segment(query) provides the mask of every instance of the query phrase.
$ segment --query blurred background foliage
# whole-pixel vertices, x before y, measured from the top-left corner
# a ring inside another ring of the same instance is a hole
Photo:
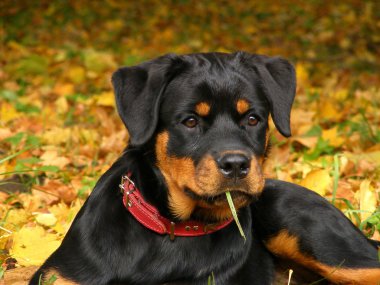
[[[330,72],[345,70],[356,73],[379,73],[380,47],[379,21],[380,17],[380,2],[375,0],[326,1],[322,0],[300,1],[296,0],[282,1],[185,1],[156,1],[152,0],[132,1],[109,1],[5,1],[2,15],[6,28],[4,37],[5,43],[16,42],[26,47],[38,49],[41,44],[49,43],[49,47],[63,49],[72,57],[78,56],[86,48],[111,52],[118,59],[117,63],[128,64],[146,58],[169,52],[183,53],[220,50],[225,51],[244,50],[255,53],[274,54],[282,55],[295,61],[304,61],[310,64],[310,73],[318,79]]]
[[[296,0],[280,1],[159,1],[155,0],[127,1],[106,0],[102,1],[39,1],[3,0],[0,5],[1,26],[0,77],[0,229],[0,261],[4,261],[0,275],[8,268],[40,264],[59,244],[73,218],[99,177],[118,156],[127,143],[128,135],[115,112],[110,77],[118,66],[132,65],[165,53],[182,53],[217,51],[228,52],[243,50],[254,53],[283,56],[293,62],[297,71],[298,89],[292,116],[292,138],[286,141],[273,128],[273,149],[265,170],[268,177],[273,177],[301,184],[323,195],[342,210],[369,236],[379,239],[380,218],[379,205],[380,177],[380,1],[368,0],[324,1],[320,0],[300,1]]]

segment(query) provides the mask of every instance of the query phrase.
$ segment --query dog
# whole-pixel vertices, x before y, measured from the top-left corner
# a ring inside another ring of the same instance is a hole
[[[293,66],[286,59],[239,52],[235,53],[204,53],[185,55],[169,54],[136,66],[121,68],[111,77],[115,92],[117,109],[130,135],[128,146],[120,157],[100,179],[76,217],[61,245],[46,261],[31,279],[30,284],[37,284],[54,276],[64,284],[251,284],[265,285],[275,283],[276,269],[283,263],[303,278],[339,284],[377,284],[380,280],[380,267],[376,242],[368,239],[337,209],[316,193],[293,184],[264,178],[262,167],[269,150],[268,122],[270,115],[278,131],[285,137],[290,137],[290,114],[296,90],[296,78]],[[241,236],[234,222],[225,192],[231,194],[245,238]]]

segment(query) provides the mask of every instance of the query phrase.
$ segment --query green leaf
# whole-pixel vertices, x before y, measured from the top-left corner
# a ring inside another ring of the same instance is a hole
[[[11,145],[16,146],[20,143],[23,138],[25,134],[24,132],[20,132],[13,136],[9,137],[3,140],[10,143]]]
[[[319,138],[316,147],[312,150],[307,153],[304,154],[304,159],[308,161],[315,160],[321,156],[323,154],[332,154],[334,150],[334,147],[330,146],[328,141],[323,140],[320,136]]]
[[[29,104],[25,104],[18,102],[16,102],[15,107],[17,111],[29,114],[32,113],[40,113],[41,111],[39,107]]]
[[[322,130],[321,126],[317,125],[313,126],[305,135],[305,137],[321,136],[320,135],[322,134]]]
[[[1,91],[0,92],[0,97],[10,102],[16,101],[17,100],[17,96],[16,92],[9,90],[3,90]]]
[[[36,147],[41,145],[41,143],[40,138],[39,138],[36,136],[32,135],[28,135],[26,139],[26,145]]]
[[[59,172],[60,168],[56,166],[50,165],[44,165],[46,166],[42,166],[38,168],[38,171],[49,172]]]
[[[47,73],[48,65],[48,59],[45,57],[38,55],[34,54],[30,56],[19,60],[17,66],[16,64],[17,70],[17,75],[20,76],[41,75],[43,75]]]

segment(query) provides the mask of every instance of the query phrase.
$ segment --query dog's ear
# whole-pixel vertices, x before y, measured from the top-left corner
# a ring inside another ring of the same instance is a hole
[[[291,136],[290,121],[290,114],[296,91],[296,76],[294,68],[288,61],[279,57],[270,57],[259,55],[249,55],[248,57],[251,63],[250,65],[258,76],[256,84],[257,84],[269,103],[273,120],[276,127],[283,136],[287,137]],[[247,54],[245,54],[241,60],[247,65]]]
[[[112,77],[112,82],[115,93],[117,110],[121,118],[128,130],[130,137],[130,144],[134,146],[138,146],[147,142],[153,135],[157,125],[158,121],[160,103],[160,99],[165,90],[166,86],[178,71],[178,67],[181,61],[178,56],[172,54],[168,54],[153,60],[145,62],[139,65],[130,67],[125,67],[121,68],[114,73]]]

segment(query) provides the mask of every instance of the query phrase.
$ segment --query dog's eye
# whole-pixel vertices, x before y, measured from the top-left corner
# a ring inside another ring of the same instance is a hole
[[[251,126],[256,126],[258,123],[259,122],[258,117],[257,119],[254,115],[250,115],[248,118],[248,125]]]
[[[183,122],[182,120],[182,125],[183,123],[186,127],[190,128],[193,128],[197,126],[198,124],[198,120],[194,117],[190,117],[186,118]]]

